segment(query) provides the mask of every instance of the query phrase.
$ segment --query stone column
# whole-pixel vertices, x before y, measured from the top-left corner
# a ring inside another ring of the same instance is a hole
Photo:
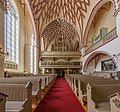
[[[32,73],[31,72],[31,56],[32,46],[30,44],[26,44],[25,47],[25,71]]]
[[[32,73],[33,73],[33,68],[32,64],[33,62],[32,61],[33,55],[31,55],[33,51],[34,48],[32,44],[33,42],[33,31],[31,22],[30,17],[29,15],[28,17],[28,13],[26,13],[25,18],[25,24],[24,22],[25,26],[25,31],[26,35],[25,33],[26,38],[25,47],[25,71]]]
[[[25,50],[25,71],[33,73],[32,72],[33,70],[35,74],[38,74],[39,70],[39,48],[37,44],[37,37],[35,37],[34,32],[34,28],[33,30],[32,24],[30,18],[30,17],[26,12],[25,23],[26,35]],[[33,66],[33,61],[36,65],[37,66]],[[34,57],[34,61],[33,59]]]

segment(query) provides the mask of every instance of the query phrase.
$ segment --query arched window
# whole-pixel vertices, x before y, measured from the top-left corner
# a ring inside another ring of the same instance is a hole
[[[18,14],[17,14],[15,9],[12,5],[9,0],[7,0],[7,11],[5,15],[4,16],[4,52],[8,52],[9,54],[9,56],[7,57],[5,57],[5,61],[12,62],[18,64],[19,62],[19,19]]]

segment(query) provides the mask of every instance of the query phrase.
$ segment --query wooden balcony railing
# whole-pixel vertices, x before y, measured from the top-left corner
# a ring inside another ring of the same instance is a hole
[[[91,46],[85,51],[85,54],[87,54],[99,47],[103,44],[105,43],[116,36],[117,36],[116,29],[116,27],[113,29],[108,33],[104,36],[103,37],[99,37],[99,40]]]
[[[81,61],[77,62],[78,61],[74,62],[65,61],[61,62],[54,62],[50,61],[52,62],[41,61],[39,66],[82,66],[82,62]]]
[[[41,53],[41,57],[76,57],[80,58],[81,54],[81,52],[79,51],[63,51],[65,52],[61,51],[63,52],[59,51],[41,51],[40,55]]]

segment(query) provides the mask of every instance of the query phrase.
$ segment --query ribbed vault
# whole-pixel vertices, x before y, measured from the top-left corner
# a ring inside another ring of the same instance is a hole
[[[47,48],[52,41],[56,38],[62,38],[67,39],[65,40],[71,44],[71,47],[74,46],[75,43],[78,42],[79,42],[79,37],[78,33],[72,24],[71,24],[63,19],[59,18],[56,19],[47,25],[45,29],[43,31],[41,35],[41,36],[43,39],[44,44],[46,49],[47,49]]]
[[[74,24],[79,32],[80,34],[78,35],[82,36],[83,34],[83,20],[85,17],[86,12],[87,14],[87,7],[90,6],[90,0],[29,0],[29,2],[34,18],[37,30],[38,36],[39,37],[41,37],[41,34],[43,30],[50,21],[52,21],[57,18],[62,18]],[[59,23],[56,24],[58,25],[57,28],[59,25]]]

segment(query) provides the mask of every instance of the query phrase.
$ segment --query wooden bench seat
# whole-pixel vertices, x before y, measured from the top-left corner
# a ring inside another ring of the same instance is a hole
[[[86,87],[86,86],[88,83],[92,85],[97,85],[102,84],[100,85],[109,84],[120,84],[120,80],[114,80],[110,79],[112,80],[104,79],[97,79],[95,80],[84,80],[83,82],[83,80],[79,82],[80,86],[79,87],[79,97],[82,102],[82,99],[85,94],[86,95],[87,90]]]
[[[35,101],[36,105],[41,98],[41,93],[43,93],[47,92],[46,89],[47,91],[50,87],[47,89],[45,88],[47,88],[49,83],[51,83],[52,79],[53,81],[56,76],[50,76],[44,75],[46,76],[35,76],[21,77],[6,78],[0,78],[0,83],[14,84],[18,83],[21,84],[25,84],[29,81],[32,82],[33,85],[32,90],[32,95],[34,99],[34,103]],[[45,77],[47,79],[45,82]],[[49,81],[48,83],[48,79],[49,77]]]
[[[109,96],[111,109],[111,112],[120,112],[120,91],[118,92],[117,92]]]
[[[22,101],[7,101],[6,104],[6,110],[4,111],[9,112],[21,112],[25,109],[23,109],[24,102]]]
[[[80,75],[75,75],[75,77],[72,75],[68,75],[67,78],[69,84],[73,86],[70,87],[72,87],[74,91],[78,91],[77,95],[84,106],[86,103],[84,103],[83,98],[84,97],[86,96],[87,99],[87,91],[86,86],[89,82],[90,85],[104,85],[109,84],[107,85],[112,84],[120,84],[120,80],[116,80],[113,78],[103,78],[94,76]],[[110,108],[107,108],[107,107],[111,107],[108,105],[110,105],[109,101],[105,102],[100,102],[96,105],[100,107],[98,108],[96,108],[95,112],[101,111],[100,112],[103,110],[106,110],[102,112],[109,112],[110,110]],[[104,106],[103,104],[106,104],[106,107],[105,107]],[[93,105],[95,105],[94,102]],[[105,109],[103,108],[106,108],[107,109]]]
[[[8,97],[6,103],[6,112],[32,112],[32,84],[33,83],[29,82],[26,84],[0,84],[0,92],[4,93],[4,94],[8,95]]]
[[[88,83],[93,84],[101,84],[101,83],[105,84],[120,83],[120,81],[118,80],[116,80],[112,78],[106,79],[108,78],[95,77],[93,76],[79,75],[80,76],[76,75],[75,77],[71,75],[68,77],[71,78],[67,80],[69,80],[68,83],[73,83],[69,85],[76,87],[74,86],[78,85],[80,87],[77,87],[81,90],[78,90],[82,92],[82,94],[85,94],[86,92],[86,86]],[[78,83],[80,84],[75,84],[78,79]]]
[[[6,71],[4,72],[4,76],[5,78],[18,77],[26,77],[30,75],[30,73],[26,72],[16,72]]]
[[[105,112],[100,109],[103,108],[103,106],[107,109],[108,108],[103,105],[106,101],[107,103],[108,101],[110,106],[109,98],[107,97],[114,93],[119,91],[120,89],[120,84],[110,84],[96,85],[89,85],[88,83],[87,88],[87,96],[88,108],[88,112],[94,112],[92,111],[99,112],[98,110],[100,110],[100,112]],[[110,110],[111,109],[107,110],[110,111]],[[95,111],[96,110],[98,111]]]
[[[99,77],[111,78],[111,74],[112,76],[113,77],[117,77],[117,72],[94,72],[92,75]]]
[[[15,83],[24,84],[28,84],[26,83],[30,81],[30,83],[31,81],[33,85],[32,90],[32,96],[36,98],[35,99],[36,105],[37,103],[40,98],[41,90],[41,86],[42,86],[44,90],[45,85],[44,83],[45,83],[44,79],[45,81],[45,77],[15,77],[13,78],[0,78],[0,85],[1,83],[12,84],[17,84]]]
[[[97,108],[96,107],[95,112],[111,112],[110,107],[110,103],[108,102],[101,102],[103,103],[99,103],[97,104],[99,108]]]

